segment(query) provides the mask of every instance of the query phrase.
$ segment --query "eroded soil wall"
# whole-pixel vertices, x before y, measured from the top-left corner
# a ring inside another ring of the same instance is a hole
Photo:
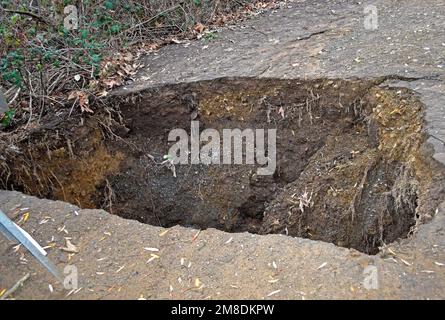
[[[203,228],[213,227],[229,231],[247,231],[257,233],[279,233],[330,242],[369,253],[376,253],[379,246],[407,236],[424,216],[431,215],[431,210],[440,198],[433,186],[435,181],[443,179],[442,172],[424,151],[423,107],[414,94],[408,90],[380,88],[375,81],[250,79],[224,79],[166,86],[123,95],[115,95],[96,103],[106,107],[93,116],[50,119],[44,119],[44,125],[27,131],[21,130],[0,136],[5,151],[1,163],[1,179],[4,188],[18,189],[34,195],[63,200],[85,207],[102,207],[114,214],[152,224],[166,227],[178,224]],[[163,160],[173,142],[167,142],[171,129],[180,128],[190,132],[191,120],[199,122],[201,131],[205,129],[277,129],[277,167],[273,176],[256,175],[258,165],[175,165],[175,175]]]

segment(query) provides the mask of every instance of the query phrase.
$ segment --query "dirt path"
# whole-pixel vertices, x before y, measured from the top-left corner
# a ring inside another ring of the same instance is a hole
[[[14,212],[18,207],[29,208],[29,220],[22,226],[29,230],[35,230],[33,234],[41,244],[56,243],[55,249],[49,249],[49,256],[58,266],[75,265],[78,270],[80,291],[68,297],[76,299],[136,299],[141,297],[155,299],[173,298],[178,299],[202,299],[206,298],[239,299],[245,298],[258,299],[384,298],[437,299],[444,297],[445,283],[444,265],[438,265],[445,262],[444,205],[431,223],[421,226],[414,238],[392,245],[385,254],[369,256],[331,244],[277,235],[259,236],[246,233],[231,234],[212,229],[200,232],[182,227],[163,229],[116,217],[100,210],[81,210],[65,203],[39,199],[12,192],[1,191],[0,201],[7,212]],[[1,286],[10,288],[25,272],[31,272],[31,277],[17,294],[16,298],[28,298],[63,299],[69,291],[63,289],[30,257],[26,256],[28,264],[18,264],[19,254],[12,252],[11,246],[2,241],[1,245],[2,261],[0,265]],[[368,290],[364,288],[367,266],[376,266],[379,290]],[[68,254],[59,249],[65,245],[63,237],[71,237],[71,242],[77,246],[79,251],[68,260]],[[156,248],[160,251],[148,251],[143,248]],[[38,224],[48,216],[48,223]],[[54,292],[50,294],[49,283],[53,286]]]
[[[420,214],[434,217],[431,222],[418,226],[413,236],[392,244],[375,256],[369,256],[352,249],[338,247],[333,244],[279,235],[260,236],[247,233],[228,233],[212,229],[201,231],[179,227],[164,229],[117,217],[100,210],[81,210],[70,204],[39,199],[14,192],[0,191],[0,207],[31,234],[43,245],[48,246],[49,256],[62,269],[67,265],[77,266],[80,291],[70,293],[57,283],[21,248],[16,252],[11,244],[0,238],[0,289],[9,288],[28,271],[32,275],[16,294],[15,298],[80,299],[161,299],[165,298],[224,299],[249,298],[262,299],[378,298],[445,299],[445,202]],[[224,28],[213,41],[194,41],[189,45],[171,45],[145,58],[146,68],[138,74],[140,81],[115,93],[119,95],[165,84],[185,83],[222,77],[299,78],[355,78],[378,79],[382,86],[403,86],[414,90],[425,105],[426,131],[432,135],[422,147],[423,153],[445,164],[445,131],[444,120],[445,88],[444,49],[445,5],[436,1],[382,1],[374,2],[379,11],[379,28],[372,32],[363,27],[363,4],[347,1],[294,1],[277,11],[265,13],[239,25]],[[69,254],[62,250],[67,236],[78,249],[79,253]],[[438,184],[434,193],[436,202],[443,194],[443,186]],[[369,282],[371,273],[378,282]],[[30,217],[24,222],[22,217],[28,212]]]

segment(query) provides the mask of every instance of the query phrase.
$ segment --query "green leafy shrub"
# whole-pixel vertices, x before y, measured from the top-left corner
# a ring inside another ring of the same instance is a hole
[[[102,0],[41,0],[37,2],[20,0],[0,0],[0,86],[21,93],[15,103],[31,98],[33,104],[40,107],[33,115],[43,115],[55,102],[58,106],[66,103],[70,92],[81,90],[89,90],[95,86],[91,84],[99,79],[103,63],[117,52],[130,48],[139,42],[148,42],[192,32],[194,26],[198,23],[206,25],[211,24],[218,14],[229,13],[257,0]],[[68,31],[64,26],[64,20],[67,16],[63,9],[68,5],[75,5],[78,10],[78,29]],[[215,40],[218,34],[212,32],[208,32],[204,34],[204,40]],[[8,114],[3,120],[9,124],[13,114]],[[16,108],[15,119],[20,118],[21,108]]]

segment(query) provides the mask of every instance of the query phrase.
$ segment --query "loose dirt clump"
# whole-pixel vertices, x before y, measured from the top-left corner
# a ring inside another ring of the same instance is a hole
[[[423,106],[411,91],[379,87],[376,81],[354,80],[292,80],[237,78],[164,86],[126,94],[117,93],[107,98],[108,112],[84,119],[80,124],[71,118],[50,129],[35,129],[34,133],[12,143],[14,134],[0,137],[6,149],[0,176],[5,188],[15,188],[31,194],[64,200],[86,207],[102,207],[117,215],[146,223],[168,227],[178,224],[202,228],[212,227],[232,232],[279,233],[329,242],[373,254],[383,245],[409,235],[440,200],[431,185],[443,181],[443,173],[424,151]],[[277,167],[273,175],[263,176],[257,174],[258,165],[172,165],[164,158],[173,142],[168,142],[168,133],[177,127],[190,133],[192,120],[200,122],[200,132],[211,127],[221,133],[223,129],[277,129]]]

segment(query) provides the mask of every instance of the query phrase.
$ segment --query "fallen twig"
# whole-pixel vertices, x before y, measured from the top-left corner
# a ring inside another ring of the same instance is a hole
[[[27,273],[26,275],[16,282],[16,284],[7,291],[4,294],[0,299],[0,300],[4,300],[8,298],[11,295],[18,289],[22,286],[23,286],[24,282],[30,277],[30,273]]]
[[[31,12],[25,11],[15,10],[11,10],[2,8],[2,10],[9,13],[13,13],[22,15],[26,15],[35,19],[45,24],[49,25],[51,24],[42,17],[38,15]]]

